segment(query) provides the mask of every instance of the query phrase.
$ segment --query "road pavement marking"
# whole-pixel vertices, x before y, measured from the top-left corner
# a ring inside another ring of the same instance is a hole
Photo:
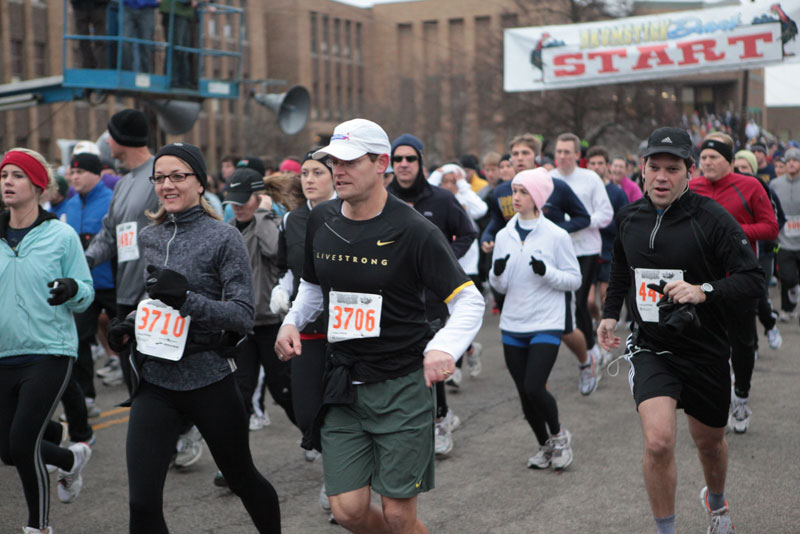
[[[101,423],[92,425],[93,430],[98,430],[109,427],[113,425],[124,423],[128,421],[130,417],[125,417],[111,420]]]

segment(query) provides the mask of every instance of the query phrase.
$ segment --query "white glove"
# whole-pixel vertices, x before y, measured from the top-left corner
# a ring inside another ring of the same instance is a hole
[[[290,307],[290,296],[286,290],[279,285],[276,285],[271,292],[270,303],[270,311],[274,314],[283,314],[287,313]]]

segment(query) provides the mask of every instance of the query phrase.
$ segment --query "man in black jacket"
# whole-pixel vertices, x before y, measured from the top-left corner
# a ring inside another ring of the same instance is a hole
[[[617,232],[607,298],[598,332],[599,343],[606,349],[617,347],[621,340],[613,334],[625,296],[630,293],[637,303],[632,309],[636,326],[627,343],[631,387],[642,423],[645,446],[643,468],[645,481],[659,534],[674,533],[675,521],[674,511],[677,474],[674,453],[677,420],[676,408],[684,408],[707,483],[699,495],[711,522],[710,534],[734,532],[724,494],[728,447],[724,435],[730,400],[729,348],[724,309],[760,295],[763,276],[744,232],[729,213],[716,202],[688,190],[688,180],[694,165],[691,155],[692,143],[686,131],[675,128],[659,128],[651,134],[643,158],[645,197],[622,208],[616,218]],[[664,303],[679,310],[668,316]],[[661,283],[662,301],[654,288]]]
[[[412,206],[441,230],[457,258],[461,258],[467,251],[472,243],[477,237],[477,232],[468,215],[451,192],[428,183],[423,170],[422,157],[424,148],[422,142],[412,134],[403,134],[392,143],[392,165],[396,177],[387,188],[389,192]],[[451,432],[459,423],[457,416],[450,412],[447,404],[444,383],[440,382],[436,384],[437,400],[436,454],[445,455],[451,451],[453,446]],[[447,319],[448,311],[446,304],[429,292],[426,292],[426,313],[428,320],[435,324],[443,325]],[[461,369],[455,369],[455,375],[447,383],[457,387],[460,383]]]

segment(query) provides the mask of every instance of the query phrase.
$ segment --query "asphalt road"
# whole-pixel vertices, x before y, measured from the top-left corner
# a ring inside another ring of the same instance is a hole
[[[432,533],[642,533],[655,531],[641,473],[642,441],[640,427],[627,382],[628,365],[623,360],[617,376],[605,375],[595,393],[585,398],[578,393],[576,361],[571,353],[563,347],[548,386],[558,400],[562,423],[573,433],[574,464],[564,473],[526,469],[527,458],[537,451],[535,440],[522,414],[515,389],[503,361],[496,316],[488,315],[477,340],[484,344],[482,375],[474,379],[466,376],[460,391],[449,394],[449,403],[463,423],[454,434],[455,448],[448,458],[437,462],[436,489],[420,497],[419,514]],[[738,533],[800,533],[798,487],[800,479],[798,405],[800,398],[800,325],[781,324],[784,341],[782,349],[770,351],[762,334],[760,357],[756,364],[751,395],[753,414],[749,431],[743,435],[728,435],[729,459],[727,494]],[[58,502],[52,486],[51,524],[57,534],[74,534],[127,531],[127,481],[124,454],[127,411],[113,408],[124,396],[123,388],[99,387],[98,403],[105,412],[93,422],[98,438],[80,497],[69,506]],[[321,460],[307,463],[298,444],[299,433],[276,405],[268,407],[273,424],[249,435],[257,467],[274,484],[280,496],[284,533],[296,534],[344,532],[341,527],[330,525],[317,500],[322,476]],[[211,484],[216,468],[207,448],[198,463],[182,471],[171,470],[165,487],[165,514],[172,533],[249,533],[255,531],[238,497]],[[704,482],[684,416],[680,413],[676,454],[678,471],[677,518],[679,532],[704,533],[708,522],[697,497]],[[0,532],[19,532],[27,516],[20,483],[13,467],[0,467]]]

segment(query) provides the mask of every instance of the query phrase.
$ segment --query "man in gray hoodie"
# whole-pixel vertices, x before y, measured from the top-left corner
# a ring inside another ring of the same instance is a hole
[[[148,127],[145,115],[140,110],[126,109],[113,115],[108,124],[108,142],[112,154],[128,171],[116,185],[108,211],[103,220],[102,226],[91,242],[85,254],[90,267],[97,265],[116,257],[116,287],[117,317],[121,320],[134,310],[144,295],[144,265],[139,253],[138,242],[138,233],[150,223],[144,212],[158,210],[159,201],[149,180],[153,167],[153,157],[146,145],[148,140]],[[126,384],[130,386],[130,369],[125,354],[120,359]]]

